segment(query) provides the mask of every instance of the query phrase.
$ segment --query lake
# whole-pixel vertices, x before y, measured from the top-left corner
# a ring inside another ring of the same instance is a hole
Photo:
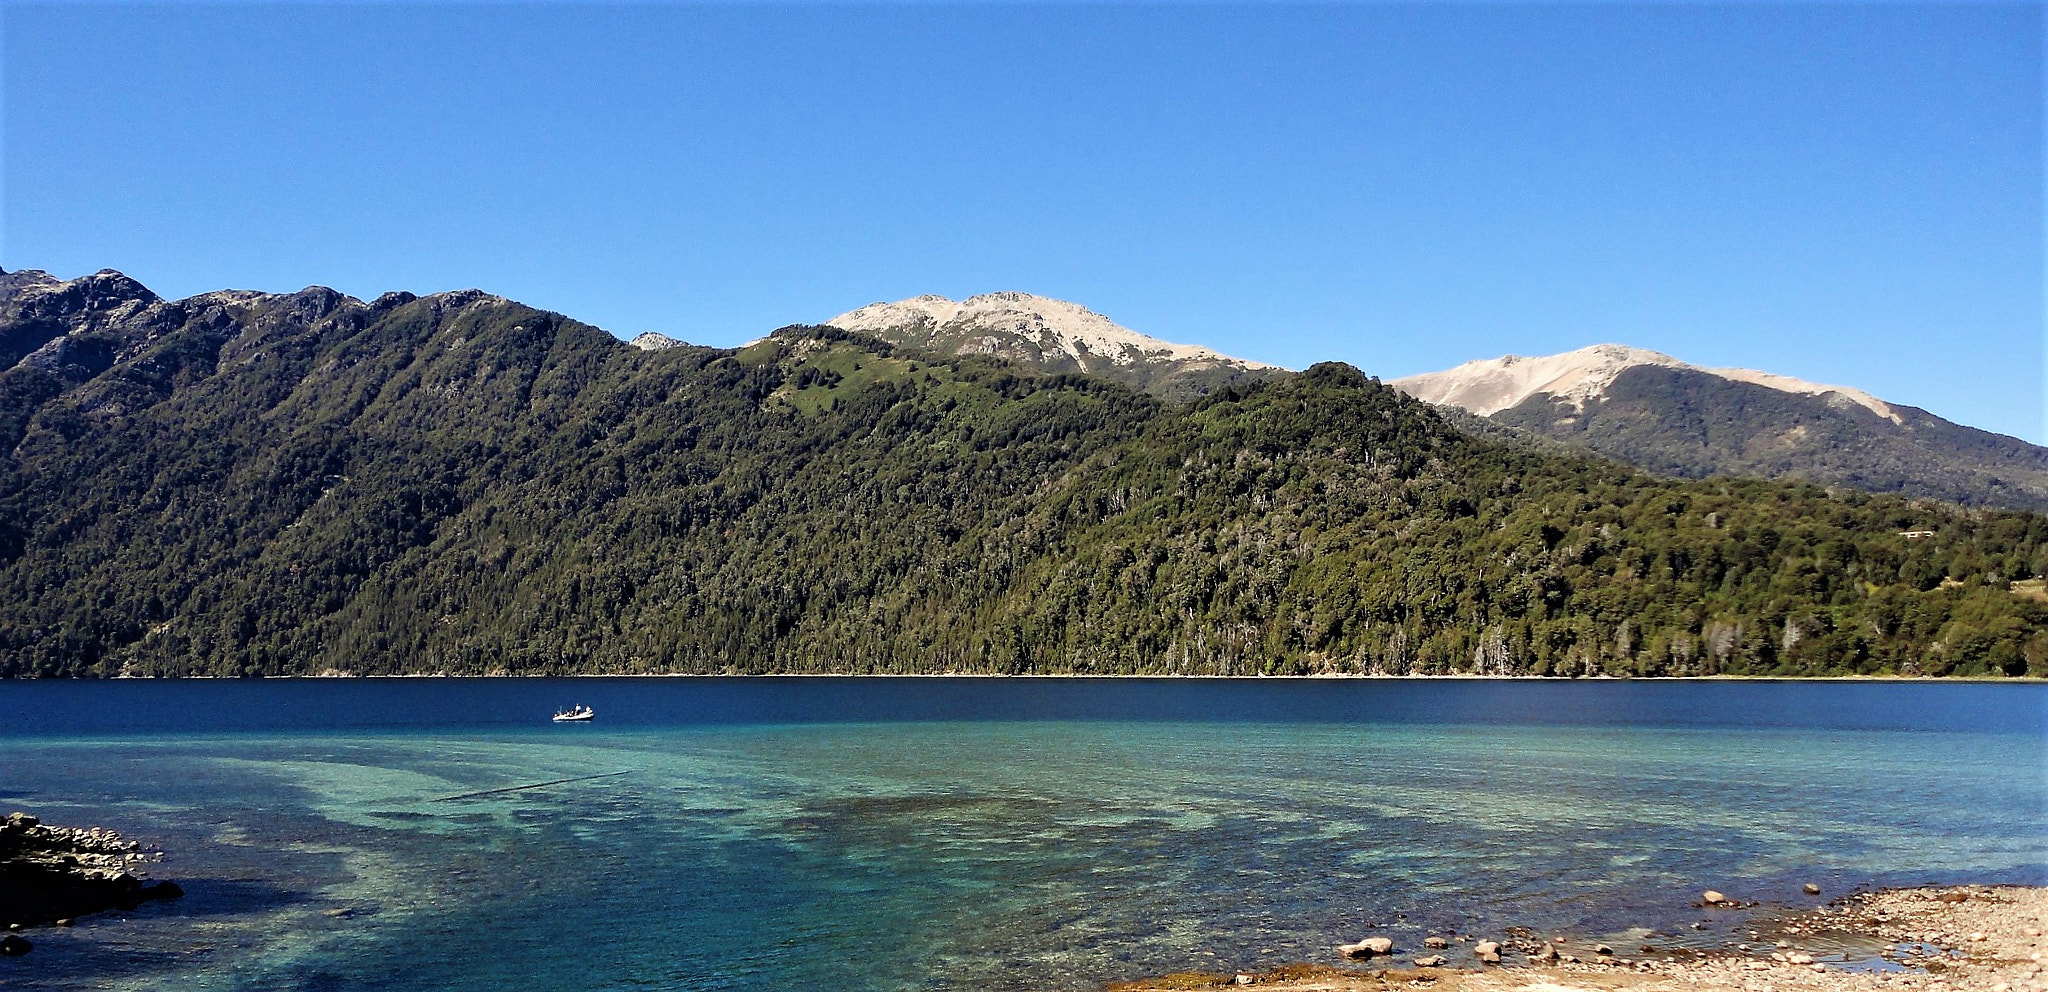
[[[1861,887],[1928,882],[2048,882],[2048,684],[1798,682],[809,678],[0,682],[0,809],[30,809],[52,823],[111,826],[171,852],[151,874],[181,882],[186,899],[31,932],[33,954],[0,961],[0,988],[305,989],[1080,990],[1146,974],[1333,960],[1330,945],[1373,933],[1416,947],[1425,933],[1496,933],[1510,926],[1672,946],[1726,942],[1738,917],[1692,908],[1700,888],[1797,907],[1810,880],[1833,896]],[[599,710],[594,724],[549,725],[549,712],[579,701]]]

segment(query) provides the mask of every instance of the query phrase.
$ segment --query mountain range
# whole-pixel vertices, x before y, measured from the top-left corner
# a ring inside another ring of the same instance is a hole
[[[72,279],[0,272],[0,676],[822,672],[1667,675],[1864,673],[2006,675],[2048,672],[2048,517],[1775,481],[1666,479],[1558,446],[1505,443],[1457,427],[1435,408],[1339,363],[1287,373],[1100,335],[1085,313],[996,319],[1078,367],[1054,373],[994,354],[948,354],[943,336],[913,345],[831,325],[786,327],[739,349],[618,339],[598,328],[477,290],[357,299],[319,286],[284,295],[231,290],[167,301],[118,271]],[[1138,369],[1146,389],[1166,390],[1175,373],[1143,365],[1188,357],[1225,377],[1186,403],[1081,368]]]
[[[1748,369],[1698,367],[1650,350],[1607,344],[1544,357],[1506,356],[1391,381],[1389,385],[1430,403],[1464,413],[1453,421],[1494,437],[1594,452],[1647,470],[1676,477],[1742,476],[1799,480],[1863,490],[1934,498],[1970,505],[2048,510],[2048,448],[1944,420],[1921,409],[1878,399],[1864,391]],[[1287,370],[1138,334],[1076,304],[1013,291],[954,301],[936,295],[868,305],[825,322],[940,354],[990,354],[1045,371],[1099,374],[1177,402],[1286,374]]]

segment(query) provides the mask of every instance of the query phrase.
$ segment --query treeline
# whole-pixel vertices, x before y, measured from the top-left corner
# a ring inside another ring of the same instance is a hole
[[[0,374],[0,539],[0,673],[11,676],[349,673],[846,672],[1821,674],[2019,675],[2048,673],[2048,605],[2011,585],[2048,573],[2048,517],[1762,482],[1661,480],[1602,461],[1506,445],[1457,431],[1427,407],[1337,364],[1176,406],[1091,377],[1036,375],[991,359],[941,359],[827,328],[791,328],[747,349],[639,351],[565,318],[476,293],[359,302],[328,292],[158,301],[138,286],[52,301],[52,289],[0,297],[0,337],[35,353]]]

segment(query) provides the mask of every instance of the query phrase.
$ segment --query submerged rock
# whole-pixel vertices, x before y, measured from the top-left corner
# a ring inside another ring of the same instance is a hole
[[[9,955],[19,955],[28,953],[33,947],[32,943],[25,939],[12,933],[0,938],[0,954]]]
[[[1351,944],[1340,945],[1338,949],[1344,957],[1356,959],[1368,958],[1378,955],[1385,955],[1391,952],[1393,945],[1391,939],[1383,937],[1373,937]]]

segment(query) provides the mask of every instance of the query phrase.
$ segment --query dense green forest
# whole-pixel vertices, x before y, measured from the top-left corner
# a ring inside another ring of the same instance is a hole
[[[1346,366],[1330,365],[1177,405],[1093,377],[1036,373],[989,358],[940,358],[829,328],[791,327],[745,349],[638,350],[566,318],[474,292],[359,302],[325,290],[162,300],[113,272],[77,281],[0,280],[0,670],[9,676],[341,673],[740,672],[1807,674],[2048,674],[2048,602],[2028,594],[2048,567],[2048,517],[1775,482],[1662,480],[1603,460],[1487,440]]]

